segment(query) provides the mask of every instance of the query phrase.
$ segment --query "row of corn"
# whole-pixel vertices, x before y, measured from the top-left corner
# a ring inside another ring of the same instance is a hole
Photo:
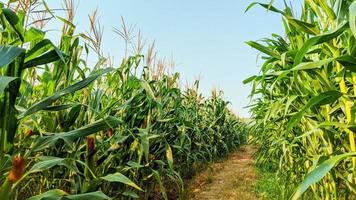
[[[251,106],[253,122],[251,131],[255,141],[260,147],[256,157],[258,165],[278,172],[278,178],[281,183],[282,190],[281,199],[356,199],[356,165],[355,128],[356,106],[355,102],[356,94],[356,2],[352,0],[304,0],[300,10],[294,10],[287,2],[284,9],[275,8],[272,3],[253,3],[249,8],[258,5],[281,16],[285,32],[282,36],[276,34],[257,42],[251,41],[247,43],[262,53],[261,57],[264,61],[260,74],[247,79],[245,83],[251,82],[253,100]]]

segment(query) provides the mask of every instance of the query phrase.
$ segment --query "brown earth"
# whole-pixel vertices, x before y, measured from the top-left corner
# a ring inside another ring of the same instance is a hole
[[[254,200],[259,199],[254,191],[254,185],[257,179],[257,175],[254,169],[252,155],[256,150],[253,146],[247,145],[240,148],[240,149],[230,155],[228,159],[225,161],[218,163],[211,164],[208,169],[194,177],[189,186],[189,192],[188,197],[192,200]]]

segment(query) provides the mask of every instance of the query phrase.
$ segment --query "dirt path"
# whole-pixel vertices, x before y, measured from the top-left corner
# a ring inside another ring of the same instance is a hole
[[[253,167],[253,161],[252,156],[256,149],[252,146],[247,145],[240,148],[240,149],[230,155],[226,161],[219,163],[212,164],[209,169],[195,177],[192,182],[190,187],[190,199],[193,200],[253,200],[258,199],[254,190],[254,184],[256,181],[256,173]]]

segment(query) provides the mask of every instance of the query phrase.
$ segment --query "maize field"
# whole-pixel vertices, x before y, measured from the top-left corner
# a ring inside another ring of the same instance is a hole
[[[96,19],[96,13],[90,16],[91,27],[89,32],[78,33],[73,23],[74,15],[73,1],[65,1],[66,16],[57,16],[44,1],[15,1],[0,4],[0,181],[0,199],[25,199],[34,200],[57,199],[84,199],[88,200],[121,199],[184,199],[186,179],[194,175],[194,170],[207,163],[220,159],[246,141],[246,125],[229,110],[221,92],[213,91],[209,97],[203,97],[198,89],[199,81],[183,90],[179,80],[179,73],[169,73],[164,62],[155,57],[153,46],[144,53],[140,40],[136,41],[135,54],[124,58],[119,66],[112,65],[109,58],[101,53],[102,30]],[[47,36],[43,26],[47,19],[43,17],[43,13],[52,20],[60,21],[63,25],[58,44],[53,43]],[[93,66],[88,64],[88,57],[98,59]],[[117,30],[118,34],[125,36],[123,31]]]
[[[180,73],[173,71],[173,64],[158,57],[153,44],[145,45],[140,32],[132,38],[133,27],[126,25],[122,18],[122,28],[112,30],[125,41],[125,55],[119,64],[114,64],[111,57],[104,54],[102,49],[103,27],[98,21],[96,10],[89,17],[90,26],[87,32],[79,32],[74,22],[76,10],[74,0],[64,0],[63,16],[43,0],[10,0],[5,3],[0,1],[0,200],[78,200],[141,199],[145,200],[164,199],[175,199],[184,200],[188,198],[189,181],[212,163],[219,162],[234,152],[236,166],[251,166],[243,162],[250,158],[236,155],[246,149],[257,150],[254,156],[255,167],[273,172],[281,192],[276,195],[280,199],[356,199],[356,0],[304,0],[299,9],[284,1],[284,8],[275,5],[277,1],[255,2],[246,7],[246,13],[258,6],[272,14],[281,16],[284,33],[272,35],[257,41],[247,41],[246,44],[259,52],[262,63],[259,73],[246,79],[243,83],[251,85],[250,104],[250,119],[244,120],[233,113],[221,90],[212,90],[209,96],[204,96],[199,89],[199,79],[190,85],[182,86]],[[58,37],[49,36],[45,24],[53,22],[61,26]],[[253,168],[248,168],[249,175],[255,180]],[[236,151],[242,145],[247,143],[251,146]]]

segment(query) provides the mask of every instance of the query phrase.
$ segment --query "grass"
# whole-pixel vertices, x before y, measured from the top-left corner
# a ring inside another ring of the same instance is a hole
[[[284,188],[282,187],[281,183],[278,179],[276,172],[271,172],[271,171],[259,168],[256,168],[257,173],[258,171],[258,176],[257,181],[255,185],[255,190],[259,197],[266,200],[272,199],[277,200],[282,200],[287,199],[283,197],[285,192]]]

